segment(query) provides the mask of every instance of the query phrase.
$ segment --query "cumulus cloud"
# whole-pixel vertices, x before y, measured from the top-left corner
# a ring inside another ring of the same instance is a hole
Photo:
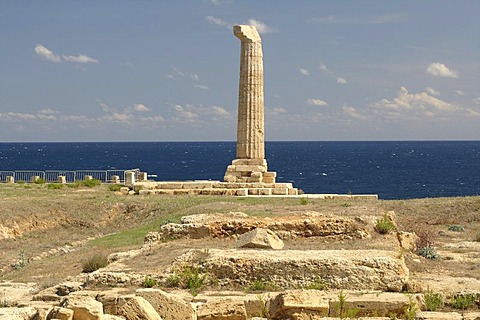
[[[211,16],[207,16],[206,19],[209,23],[216,25],[223,26],[228,26],[229,24],[228,22],[222,19]]]
[[[434,62],[436,63],[432,63],[427,67],[426,72],[434,76],[443,77],[458,78],[458,74],[455,70],[451,69],[449,69],[445,64],[438,62]]]
[[[425,89],[428,94],[435,96],[439,96],[441,94],[438,91],[430,87],[428,87]]]
[[[349,117],[361,120],[365,120],[366,118],[366,116],[361,114],[355,107],[344,105],[342,108],[342,112]]]
[[[146,112],[150,111],[150,108],[146,107],[144,104],[138,103],[140,104],[134,104],[134,110],[138,112]]]
[[[307,69],[301,68],[296,69],[303,75],[308,76],[310,73]]]
[[[40,44],[37,44],[34,50],[37,55],[47,60],[54,62],[61,62],[61,57],[50,50],[44,46]]]
[[[424,117],[431,118],[437,117],[442,118],[450,117],[454,114],[458,114],[460,116],[464,113],[465,109],[452,103],[444,101],[433,96],[426,92],[414,93],[409,93],[407,89],[402,86],[399,91],[396,97],[390,100],[388,99],[382,99],[371,106],[370,112],[379,116],[386,116],[389,118],[413,117],[419,119]]]
[[[34,50],[37,55],[47,60],[54,62],[61,62],[63,57],[63,61],[78,63],[97,63],[98,65],[99,61],[98,60],[87,56],[83,54],[81,54],[77,56],[68,55],[64,55],[60,56],[60,55],[54,53],[50,50],[44,46],[40,44],[37,44]]]
[[[341,77],[337,77],[336,81],[337,81],[338,84],[346,84],[347,82],[347,80],[346,79]]]
[[[464,96],[465,94],[465,92],[461,90],[456,90],[455,93],[460,96]]]
[[[308,98],[306,101],[308,105],[315,106],[326,106],[328,105],[327,102],[324,101],[320,99],[312,98]]]
[[[186,75],[178,69],[177,68],[176,66],[172,66],[172,71],[164,76],[173,80],[177,80],[182,78]]]
[[[98,60],[87,56],[82,54],[81,54],[77,56],[67,55],[69,56],[63,55],[63,59],[66,61],[80,63],[97,63],[98,65],[99,61]]]
[[[257,30],[260,34],[266,34],[274,32],[274,29],[268,26],[264,23],[258,20],[253,19],[249,19],[251,20],[248,20],[248,24],[251,25],[255,26]]]
[[[480,105],[480,97],[479,97],[472,99],[472,102],[477,105]]]

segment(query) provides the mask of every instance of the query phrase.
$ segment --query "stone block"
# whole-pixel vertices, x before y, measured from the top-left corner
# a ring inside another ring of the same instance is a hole
[[[377,250],[262,250],[248,249],[244,250],[232,249],[222,250],[210,248],[209,253],[203,264],[205,271],[211,274],[212,278],[216,278],[222,283],[241,284],[258,279],[274,279],[278,287],[297,286],[317,280],[321,278],[327,287],[334,289],[348,289],[353,287],[359,290],[376,290],[400,292],[408,281],[408,271],[403,258],[399,256],[397,251]]]
[[[262,175],[265,177],[274,178],[276,178],[277,174],[276,172],[266,172]]]
[[[182,189],[183,185],[183,183],[181,182],[162,182],[164,183],[157,184],[157,188],[160,189]]]
[[[242,301],[237,301],[228,298],[218,299],[219,300],[208,301],[205,303],[198,305],[197,312],[197,320],[221,320],[223,319],[228,320],[246,320],[247,316],[245,306]]]
[[[236,196],[247,196],[248,194],[248,189],[244,188],[240,189],[237,189],[236,192]]]
[[[288,190],[288,194],[291,195],[298,195],[298,189],[296,188],[289,188]]]
[[[148,176],[147,172],[139,172],[137,179],[139,181],[146,181],[148,180]]]
[[[152,305],[145,299],[139,296],[134,296],[123,301],[119,298],[119,306],[118,315],[124,316],[127,319],[158,320],[162,320],[161,318]]]
[[[131,171],[125,173],[125,183],[127,184],[131,184],[135,183],[136,179],[135,181],[135,172]]]
[[[262,182],[269,184],[274,184],[275,182],[275,178],[271,177],[263,177]]]
[[[286,188],[275,188],[273,189],[272,190],[272,194],[275,195],[288,195],[288,189]]]
[[[119,184],[121,183],[120,176],[116,175],[112,175],[114,176],[111,176],[110,182],[115,184]]]
[[[72,320],[74,315],[74,311],[70,309],[59,307],[53,307],[49,313],[48,312],[47,319],[69,320]]]
[[[316,319],[327,316],[329,313],[329,299],[321,291],[313,290],[288,290],[277,295],[270,303],[270,315],[272,319]]]
[[[404,310],[408,307],[410,302],[407,295],[400,293],[389,293],[369,294],[353,295],[346,293],[346,300],[344,304],[344,310],[356,310],[358,316],[384,316],[395,315],[401,318],[404,314]],[[341,316],[340,311],[340,303],[338,297],[334,299],[330,300],[330,316]]]
[[[168,293],[159,289],[140,289],[135,292],[138,296],[142,297],[150,303],[160,316],[164,320],[195,320],[196,318],[195,310],[190,303],[185,301],[180,297],[174,294]]]
[[[233,166],[234,165],[250,165],[263,166],[267,167],[267,163],[266,159],[236,159],[232,161]]]
[[[247,165],[236,165],[235,170],[235,171],[244,172],[262,172],[262,173],[267,171],[267,169],[265,166]]]
[[[283,249],[284,245],[283,241],[272,231],[268,229],[258,228],[250,231],[243,234],[238,238],[237,243],[237,247],[242,248],[248,248],[271,249],[278,250]]]
[[[13,176],[6,176],[5,181],[7,183],[14,183],[15,181]]]
[[[72,296],[70,295],[66,303],[65,307],[69,309],[73,310],[73,319],[90,320],[103,320],[103,305],[93,297],[86,295],[76,295]]]

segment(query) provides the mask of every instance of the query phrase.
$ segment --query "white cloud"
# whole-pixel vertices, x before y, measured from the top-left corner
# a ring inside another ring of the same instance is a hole
[[[480,112],[479,110],[475,110],[471,108],[468,108],[466,109],[467,115],[471,116],[480,117]]]
[[[150,111],[150,108],[147,107],[143,104],[134,104],[134,110],[138,112],[146,112]]]
[[[268,26],[264,23],[258,20],[253,19],[249,19],[251,20],[248,20],[248,24],[251,25],[255,26],[257,30],[260,34],[266,34],[274,32],[274,29]]]
[[[337,77],[336,81],[338,82],[336,83],[342,84],[346,84],[347,82],[347,80],[346,79],[341,77]]]
[[[409,93],[407,89],[402,86],[399,91],[397,96],[391,100],[383,99],[373,105],[371,111],[375,114],[386,114],[390,117],[403,117],[407,115],[412,115],[416,117],[427,117],[432,118],[438,116],[440,117],[450,115],[455,112],[462,111],[462,108],[448,102],[439,99],[430,95],[426,92],[416,93]]]
[[[63,61],[79,63],[98,63],[100,62],[96,59],[92,58],[85,55],[81,54],[77,56],[67,55],[62,55],[62,57],[59,55],[54,53],[50,50],[44,46],[40,44],[37,44],[34,49],[36,54],[47,60],[54,62],[61,62],[63,56]]]
[[[226,26],[230,24],[226,21],[219,18],[218,18],[211,16],[207,16],[206,19],[209,23],[216,25],[222,26]]]
[[[82,54],[75,56],[67,55],[69,56],[63,55],[64,60],[66,61],[78,63],[97,63],[98,65],[99,61],[98,60],[87,56]]]
[[[479,97],[472,99],[472,102],[475,104],[480,105],[480,97]]]
[[[308,76],[310,74],[308,70],[303,68],[298,68],[297,70],[303,75]]]
[[[456,90],[455,93],[460,96],[464,96],[465,94],[465,92],[461,90]]]
[[[211,109],[213,113],[214,114],[218,116],[226,118],[230,117],[230,113],[223,108],[219,106],[212,106]]]
[[[431,87],[428,87],[425,89],[428,94],[435,96],[439,96],[440,94],[440,93]]]
[[[280,107],[279,107],[274,107],[272,110],[274,115],[279,114],[284,114],[289,112],[284,108]]]
[[[37,44],[34,49],[36,54],[41,57],[47,60],[54,62],[59,62],[61,61],[61,57],[58,55],[53,53],[52,51],[40,44]]]
[[[366,118],[365,116],[358,112],[356,108],[351,106],[344,105],[342,108],[342,112],[347,115],[353,118],[361,120],[365,120]]]
[[[306,101],[308,105],[315,106],[326,106],[328,105],[327,102],[324,101],[320,99],[312,98],[308,98]]]
[[[347,82],[347,80],[345,78],[337,76],[334,72],[327,67],[326,64],[322,63],[320,63],[319,68],[321,72],[331,78],[334,78],[338,84],[346,84]]]
[[[172,66],[172,72],[168,74],[165,75],[166,77],[171,79],[173,80],[177,80],[184,77],[185,76],[184,73],[177,69],[176,66]]]
[[[59,112],[59,111],[54,110],[50,108],[46,108],[39,111],[40,114],[50,114],[48,115],[54,114],[58,114]]]
[[[458,73],[454,70],[448,68],[445,64],[438,62],[434,63],[431,63],[428,67],[426,71],[427,73],[432,75],[434,76],[445,77],[458,78]]]
[[[193,75],[192,73],[189,77],[195,81],[199,81],[199,75],[195,73]]]
[[[195,84],[194,87],[200,89],[205,90],[209,90],[209,87],[205,85]]]

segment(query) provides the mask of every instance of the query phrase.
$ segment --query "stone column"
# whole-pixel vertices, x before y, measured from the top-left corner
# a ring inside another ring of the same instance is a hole
[[[225,182],[244,183],[275,183],[276,172],[267,172],[267,163],[265,159],[264,142],[264,102],[263,79],[263,56],[261,43],[261,39],[255,27],[246,25],[237,25],[233,27],[234,35],[241,40],[240,69],[240,74],[238,104],[237,135],[236,159],[227,168],[224,178]]]
[[[236,25],[233,29],[235,36],[241,40],[240,69],[240,74],[238,104],[237,135],[237,144],[236,153],[237,159],[264,159],[264,101],[263,78],[263,56],[260,36],[254,26],[240,25]]]

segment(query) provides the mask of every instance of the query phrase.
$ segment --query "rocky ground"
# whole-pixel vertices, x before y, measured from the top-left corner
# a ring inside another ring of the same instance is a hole
[[[326,319],[330,318],[413,319],[480,319],[480,197],[421,199],[402,201],[373,201],[358,199],[325,200],[308,198],[289,198],[128,195],[99,186],[92,189],[29,185],[0,185],[0,319],[256,319]],[[108,258],[108,264],[92,272],[83,272],[86,263]],[[396,228],[385,234],[379,233],[378,220],[392,223]],[[417,249],[428,248],[419,256]]]

